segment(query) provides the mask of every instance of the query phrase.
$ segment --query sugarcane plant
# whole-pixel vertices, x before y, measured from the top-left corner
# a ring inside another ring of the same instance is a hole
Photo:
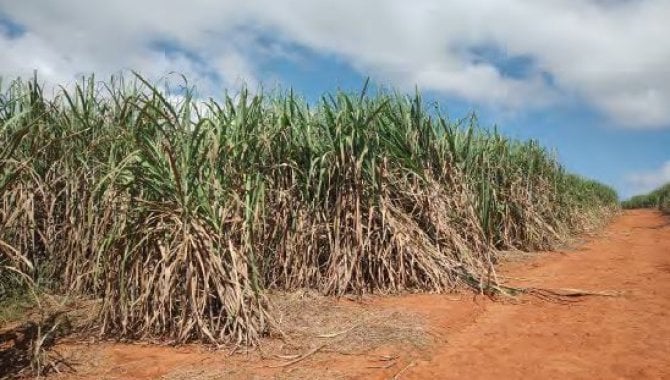
[[[452,123],[418,94],[406,95],[382,90],[370,95],[367,84],[360,93],[336,92],[311,105],[290,90],[269,95],[244,90],[215,99],[201,100],[193,89],[152,83],[138,75],[98,82],[92,76],[46,97],[37,79],[11,82],[0,97],[0,249],[2,266],[26,275],[45,290],[101,300],[96,324],[102,334],[133,339],[162,338],[175,343],[196,340],[214,343],[253,344],[274,325],[267,290],[314,289],[326,294],[417,291],[445,292],[464,287],[485,293],[496,289],[495,264],[505,250],[545,249],[599,221],[618,207],[616,193],[605,185],[568,173],[551,153],[534,141],[511,140],[494,129],[481,128],[473,116]],[[2,275],[2,287],[14,286]]]

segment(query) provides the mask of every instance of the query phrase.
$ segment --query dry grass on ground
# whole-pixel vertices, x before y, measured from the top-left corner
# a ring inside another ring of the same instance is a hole
[[[312,291],[299,291],[290,293],[280,292],[270,294],[269,298],[277,316],[277,324],[272,334],[262,339],[258,347],[248,348],[231,345],[195,345],[167,346],[156,340],[151,346],[131,344],[122,347],[156,349],[151,355],[165,355],[164,361],[169,362],[183,353],[184,362],[175,364],[176,368],[160,378],[175,380],[190,379],[263,378],[267,376],[278,379],[290,379],[345,378],[345,374],[336,368],[325,369],[315,372],[303,364],[319,359],[317,354],[331,354],[362,358],[372,367],[383,367],[395,365],[397,356],[382,354],[387,347],[403,347],[409,350],[420,350],[431,345],[434,339],[425,328],[426,324],[421,315],[393,309],[374,307],[369,297],[346,297],[338,298],[320,295]],[[108,349],[117,343],[97,339],[95,326],[91,324],[98,307],[97,303],[68,301],[45,297],[42,302],[44,309],[52,312],[59,322],[58,334],[52,333],[40,359],[47,373],[76,374],[77,377],[90,378],[98,377],[99,368],[113,367]],[[23,344],[26,339],[21,337],[25,326],[37,326],[46,319],[42,314],[26,313],[23,323],[16,322],[3,328],[2,357],[23,358],[8,374],[20,377],[30,368],[32,346]],[[130,369],[116,368],[103,376],[109,379],[128,374]],[[1,367],[8,369],[11,364],[2,362]],[[210,364],[203,368],[203,359]]]

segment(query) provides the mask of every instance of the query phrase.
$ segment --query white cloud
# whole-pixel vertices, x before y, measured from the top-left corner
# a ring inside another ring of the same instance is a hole
[[[160,75],[172,70],[184,72],[201,87],[211,86],[211,72],[220,77],[224,86],[237,86],[242,80],[252,85],[273,74],[259,72],[260,62],[266,55],[285,54],[281,46],[260,46],[255,37],[267,36],[286,45],[297,44],[321,53],[337,55],[363,74],[393,85],[411,89],[414,85],[481,103],[512,109],[539,107],[566,100],[586,102],[610,117],[614,125],[631,128],[653,128],[670,127],[670,29],[670,2],[666,0],[606,1],[522,0],[427,0],[416,2],[400,0],[337,1],[267,0],[240,3],[232,1],[171,1],[161,0],[93,2],[88,0],[32,1],[0,0],[0,10],[27,28],[28,33],[15,40],[0,36],[0,65],[4,73],[29,73],[35,68],[52,80],[63,81],[81,72],[94,71],[103,75],[125,68],[133,68],[148,74]],[[473,62],[470,50],[484,46],[493,46],[513,56],[529,57],[532,63],[526,76],[520,78],[507,75],[493,62]],[[197,55],[202,62],[195,62],[187,55],[162,56],[148,47],[155,40],[170,41]]]
[[[235,27],[226,17],[233,4],[211,7],[206,2],[179,2],[143,1],[93,2],[78,0],[65,0],[57,4],[50,1],[16,2],[0,0],[0,10],[28,30],[24,35],[12,38],[6,35],[0,35],[0,46],[6,54],[0,55],[1,74],[6,77],[31,75],[36,68],[43,80],[59,84],[71,82],[82,74],[93,73],[103,78],[123,70],[133,69],[156,79],[173,72],[181,73],[205,92],[222,91],[216,85],[236,87],[243,81],[251,85],[257,84],[257,80],[249,62],[243,58],[243,50],[236,46],[235,32],[225,26]],[[151,47],[158,41],[174,45],[177,49],[169,55]],[[211,74],[216,74],[223,83],[213,83]],[[194,53],[201,62],[186,54]]]
[[[625,179],[631,190],[631,194],[639,194],[646,193],[655,189],[662,185],[670,182],[670,160],[664,163],[659,169],[628,174]]]

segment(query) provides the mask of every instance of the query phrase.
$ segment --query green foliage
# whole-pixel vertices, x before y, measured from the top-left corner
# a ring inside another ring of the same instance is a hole
[[[622,203],[622,207],[626,209],[653,208],[657,208],[664,211],[670,211],[670,183],[658,188],[647,194],[634,196]]]
[[[177,342],[197,339],[214,342],[252,343],[271,326],[271,309],[265,297],[266,289],[313,288],[327,294],[406,290],[447,291],[459,286],[470,286],[485,293],[496,287],[494,265],[501,250],[549,248],[567,235],[587,228],[618,206],[616,194],[607,186],[567,173],[550,153],[533,141],[516,141],[479,127],[474,117],[450,123],[419,97],[381,92],[375,95],[336,93],[311,106],[291,92],[268,97],[243,91],[220,101],[197,102],[190,91],[160,90],[137,75],[131,82],[117,77],[99,85],[92,77],[47,99],[36,81],[13,81],[0,98],[0,262],[54,292],[71,292],[102,299],[100,326],[104,333],[132,338],[161,337]]]
[[[19,283],[18,286],[3,292],[0,296],[0,328],[4,327],[7,323],[19,320],[23,317],[26,311],[35,306],[35,304],[31,294],[25,291],[25,288]],[[3,284],[3,286],[18,285],[10,282]],[[5,278],[0,281],[6,280]]]

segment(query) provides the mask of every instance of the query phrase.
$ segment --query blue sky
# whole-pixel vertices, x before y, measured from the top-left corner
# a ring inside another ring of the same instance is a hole
[[[663,0],[604,1],[586,0],[575,2],[548,0],[468,0],[407,2],[392,0],[355,1],[261,0],[246,4],[230,1],[121,0],[96,4],[86,0],[28,1],[0,0],[0,74],[3,78],[30,75],[35,69],[46,83],[67,84],[84,74],[95,72],[99,79],[131,68],[156,79],[174,71],[185,74],[204,96],[215,96],[246,84],[255,88],[292,87],[312,101],[337,88],[358,91],[368,76],[376,84],[411,93],[417,85],[427,101],[437,100],[453,119],[476,111],[483,126],[496,125],[507,134],[519,138],[535,138],[558,153],[559,159],[571,170],[613,185],[623,197],[648,190],[670,179],[670,39],[659,37],[670,35],[670,2]]]

